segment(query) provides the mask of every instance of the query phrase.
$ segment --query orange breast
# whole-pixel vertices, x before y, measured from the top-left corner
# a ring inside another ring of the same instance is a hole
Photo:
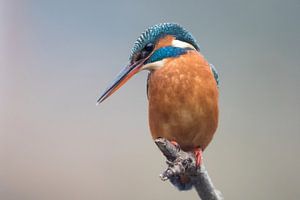
[[[174,140],[185,150],[191,150],[196,147],[201,147],[203,151],[211,140],[216,130],[218,122],[218,89],[209,65],[202,55],[195,51],[191,51],[177,58],[169,58],[163,67],[152,72],[148,81],[149,86],[148,90],[149,102],[149,122],[151,133],[154,139],[159,137],[163,137],[169,140]]]

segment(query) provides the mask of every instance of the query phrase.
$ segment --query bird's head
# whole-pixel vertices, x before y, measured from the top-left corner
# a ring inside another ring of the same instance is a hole
[[[179,25],[175,23],[161,23],[148,28],[148,29],[141,34],[134,44],[132,51],[129,58],[129,64],[123,69],[121,71],[116,78],[112,83],[103,93],[98,100],[96,104],[99,104],[107,98],[117,90],[131,78],[135,74],[143,70],[155,70],[163,66],[164,62],[164,59],[179,56],[186,53],[189,50],[194,50],[199,51],[199,47],[196,42],[192,35],[185,29]]]

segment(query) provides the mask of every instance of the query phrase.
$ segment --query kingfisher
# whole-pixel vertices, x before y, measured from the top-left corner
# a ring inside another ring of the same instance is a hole
[[[112,83],[103,93],[98,100],[97,104],[101,103],[116,91],[123,85],[134,75],[143,70],[149,70],[147,82],[147,94],[149,103],[148,107],[149,111],[148,113],[150,130],[153,139],[161,138],[165,138],[180,146],[183,151],[192,151],[195,156],[197,166],[201,165],[202,159],[202,153],[211,141],[218,125],[218,95],[219,76],[214,66],[208,62],[200,52],[200,49],[194,37],[187,30],[177,23],[162,23],[150,27],[143,32],[138,38],[134,44],[129,59],[129,64],[120,72]]]

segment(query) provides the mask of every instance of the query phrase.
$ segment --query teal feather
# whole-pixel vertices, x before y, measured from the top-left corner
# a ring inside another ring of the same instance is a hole
[[[165,58],[173,57],[177,57],[181,55],[186,53],[189,50],[187,49],[176,47],[170,46],[166,46],[161,48],[160,48],[155,51],[150,57],[147,61],[146,63],[150,63],[155,62],[161,60]]]
[[[135,42],[130,55],[129,60],[131,60],[134,54],[141,51],[148,43],[156,44],[154,43],[159,40],[158,39],[163,37],[166,35],[173,35],[176,39],[189,43],[195,47],[195,49],[199,51],[200,49],[196,41],[192,35],[185,29],[179,25],[175,23],[161,23],[148,28],[145,32],[143,32],[139,38]]]

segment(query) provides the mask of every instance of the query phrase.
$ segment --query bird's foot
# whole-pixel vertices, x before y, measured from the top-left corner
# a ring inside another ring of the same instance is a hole
[[[194,151],[196,162],[196,166],[198,169],[203,162],[203,153],[201,149],[202,148],[195,148]]]
[[[173,141],[170,141],[173,145],[179,149],[180,147],[180,146],[176,141],[172,140]]]

